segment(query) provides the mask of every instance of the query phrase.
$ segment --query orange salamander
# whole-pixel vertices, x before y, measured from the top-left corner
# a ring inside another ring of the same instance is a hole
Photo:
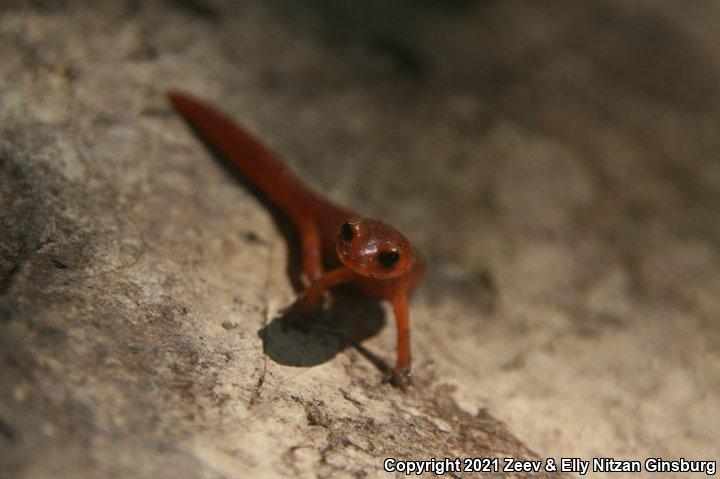
[[[397,360],[392,379],[394,385],[403,387],[411,382],[411,356],[408,296],[422,281],[425,271],[425,258],[400,232],[380,220],[362,217],[332,204],[308,189],[272,151],[219,110],[188,94],[172,91],[167,95],[174,106],[205,141],[214,148],[234,167],[291,220],[301,239],[302,266],[310,285],[288,310],[290,316],[299,317],[321,301],[326,291],[339,284],[350,283],[364,295],[392,302],[397,328]]]

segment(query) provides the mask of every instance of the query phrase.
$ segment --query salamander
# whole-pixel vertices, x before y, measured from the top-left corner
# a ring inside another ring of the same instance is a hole
[[[425,257],[409,240],[393,227],[381,220],[360,216],[321,197],[302,183],[274,152],[220,110],[189,94],[170,90],[168,97],[175,108],[195,130],[201,138],[218,152],[291,221],[298,233],[301,242],[302,268],[310,285],[286,311],[291,317],[300,318],[321,301],[330,288],[343,283],[350,283],[360,293],[370,297],[391,302],[397,327],[397,361],[391,378],[394,385],[404,387],[411,383],[411,354],[408,298],[424,278],[426,267]]]

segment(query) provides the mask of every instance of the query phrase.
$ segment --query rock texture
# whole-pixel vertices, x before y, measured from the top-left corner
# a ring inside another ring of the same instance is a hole
[[[366,8],[343,2],[241,2],[168,0],[149,2],[2,2],[0,31],[0,469],[11,477],[43,478],[86,477],[393,477],[382,471],[382,458],[610,456],[637,459],[653,456],[711,459],[720,456],[720,10],[711,2],[545,2],[521,1],[389,2]],[[382,382],[382,364],[393,360],[394,332],[382,306],[339,295],[336,308],[313,320],[308,332],[285,327],[276,314],[293,299],[287,227],[218,164],[171,110],[163,93],[171,86],[191,91],[221,105],[280,152],[306,181],[340,203],[397,225],[426,250],[432,263],[428,281],[412,303],[417,386],[405,395]]]

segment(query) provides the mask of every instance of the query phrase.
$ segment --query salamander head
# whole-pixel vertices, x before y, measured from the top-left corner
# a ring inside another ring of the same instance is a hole
[[[410,242],[399,232],[385,223],[378,220],[366,218],[358,218],[346,221],[342,226],[338,236],[336,249],[339,258],[342,263],[360,275],[378,279],[387,279],[400,276],[408,272],[414,263],[414,251]]]

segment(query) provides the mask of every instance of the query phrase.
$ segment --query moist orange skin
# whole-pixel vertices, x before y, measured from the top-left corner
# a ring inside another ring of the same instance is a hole
[[[411,376],[411,352],[409,334],[408,296],[422,281],[425,271],[425,259],[402,234],[382,221],[361,217],[320,197],[300,182],[284,163],[258,140],[217,109],[190,95],[172,90],[167,95],[174,106],[203,139],[212,146],[291,220],[298,232],[302,244],[303,270],[311,285],[289,310],[291,315],[300,316],[320,301],[327,290],[339,284],[350,283],[366,296],[392,302],[397,328],[397,361],[392,382],[400,387],[409,384]]]

